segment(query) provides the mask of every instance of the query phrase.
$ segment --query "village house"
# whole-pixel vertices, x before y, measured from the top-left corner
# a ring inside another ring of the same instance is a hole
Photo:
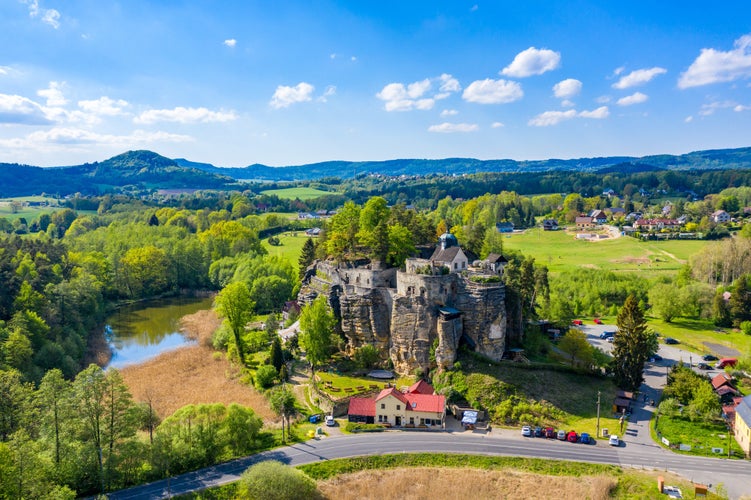
[[[604,211],[600,210],[594,210],[591,214],[590,216],[595,224],[601,225],[606,223],[607,221],[607,216]]]
[[[751,457],[751,396],[745,396],[736,407],[735,412],[734,430],[735,438],[741,448],[747,457]]]
[[[397,427],[436,427],[443,428],[445,423],[445,396],[435,394],[431,385],[421,380],[402,392],[394,387],[384,388],[375,398],[351,398],[349,403],[348,422],[377,423]]]
[[[677,219],[656,218],[652,219],[640,219],[634,222],[633,225],[636,230],[643,231],[659,231],[665,229],[676,229],[681,227],[681,223]]]
[[[444,233],[439,239],[439,245],[429,260],[435,265],[439,267],[444,266],[453,272],[461,271],[467,269],[468,263],[468,258],[458,244],[458,241],[454,235],[450,233]]]
[[[727,212],[723,210],[717,210],[711,214],[711,220],[716,223],[725,223],[730,222],[731,218]]]
[[[306,236],[312,237],[316,237],[320,235],[321,231],[321,228],[317,227],[313,227],[315,228],[310,228],[305,231]]]
[[[579,229],[588,229],[594,227],[594,223],[592,217],[584,216],[577,216],[575,220],[576,227],[579,231]]]
[[[480,261],[482,267],[495,274],[499,276],[503,276],[503,270],[508,261],[503,255],[494,253],[490,253],[484,260]]]
[[[555,219],[547,219],[543,220],[542,225],[544,231],[554,231],[559,229],[559,225],[557,220]]]

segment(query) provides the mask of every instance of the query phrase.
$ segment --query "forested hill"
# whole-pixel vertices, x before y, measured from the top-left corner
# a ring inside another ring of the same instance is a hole
[[[629,173],[667,169],[671,170],[746,169],[751,168],[751,147],[745,148],[698,151],[682,155],[655,155],[638,158],[625,156],[571,159],[567,160],[553,159],[530,161],[518,161],[509,159],[491,160],[481,160],[469,158],[425,159],[404,159],[360,162],[332,161],[295,166],[273,167],[257,164],[242,168],[219,168],[209,164],[192,162],[181,158],[174,161],[179,165],[231,176],[236,179],[280,181],[291,180],[312,180],[327,177],[351,178],[361,174],[379,174],[388,176],[442,174],[464,174],[484,172],[533,172],[556,171],[614,172]]]
[[[76,193],[95,194],[122,191],[145,191],[157,189],[243,189],[237,181],[248,180],[271,181],[313,180],[331,177],[352,178],[362,174],[378,174],[386,176],[422,176],[430,174],[455,175],[489,172],[545,172],[632,173],[662,170],[690,170],[751,169],[751,147],[746,148],[700,151],[679,155],[660,155],[641,157],[609,157],[562,160],[556,159],[530,161],[502,160],[480,160],[468,158],[426,159],[404,159],[360,162],[332,161],[295,166],[273,167],[257,164],[242,168],[221,168],[210,164],[194,162],[184,159],[170,159],[150,151],[130,151],[103,161],[75,166],[43,168],[16,164],[0,164],[0,197],[22,196],[45,193],[64,195]]]

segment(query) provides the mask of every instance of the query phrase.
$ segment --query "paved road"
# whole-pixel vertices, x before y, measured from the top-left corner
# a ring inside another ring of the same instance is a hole
[[[517,431],[495,430],[488,434],[467,432],[453,433],[438,433],[399,431],[332,437],[289,446],[173,478],[110,494],[109,498],[118,500],[152,498],[161,498],[235,481],[247,467],[261,460],[275,459],[291,465],[298,465],[329,459],[388,453],[413,452],[451,452],[494,455],[535,457],[611,464],[676,472],[691,480],[716,485],[722,481],[733,499],[751,493],[751,463],[743,461],[693,457],[671,453],[658,447],[645,447],[627,442],[617,449],[601,442],[596,445],[584,445],[537,438],[522,438]]]

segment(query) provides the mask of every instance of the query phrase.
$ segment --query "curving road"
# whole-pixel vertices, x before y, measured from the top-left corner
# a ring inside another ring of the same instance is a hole
[[[259,461],[273,459],[295,466],[322,460],[388,453],[415,452],[444,452],[533,457],[611,464],[632,467],[671,471],[682,475],[690,480],[715,485],[722,482],[733,499],[751,493],[751,463],[744,461],[693,457],[671,453],[658,447],[626,443],[616,449],[602,442],[595,445],[584,445],[537,438],[522,438],[517,431],[495,430],[491,433],[395,431],[323,438],[270,451],[187,474],[110,494],[109,498],[118,500],[163,498],[235,481],[246,468]]]

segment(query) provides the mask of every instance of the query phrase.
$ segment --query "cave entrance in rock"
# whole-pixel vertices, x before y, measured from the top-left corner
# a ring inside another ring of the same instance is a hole
[[[467,333],[462,333],[461,338],[460,336],[458,348],[460,348],[464,346],[468,347],[470,350],[474,351],[476,347],[476,344],[473,339],[466,334]]]

